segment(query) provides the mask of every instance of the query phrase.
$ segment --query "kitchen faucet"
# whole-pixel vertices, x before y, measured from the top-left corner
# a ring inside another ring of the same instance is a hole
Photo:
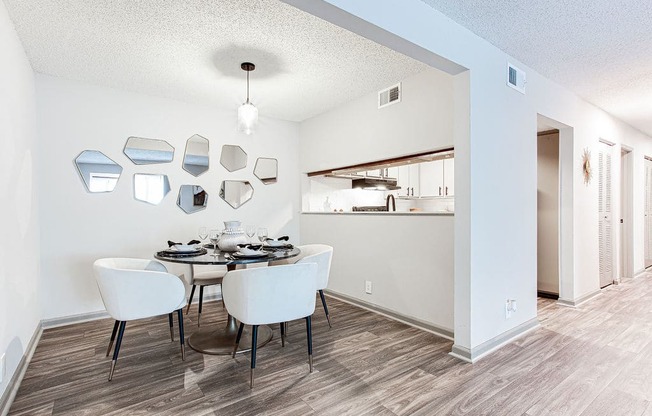
[[[390,198],[392,202],[392,211],[396,211],[396,206],[395,199],[394,195],[390,193],[391,194],[388,194],[386,201],[386,210],[389,211],[390,202]]]

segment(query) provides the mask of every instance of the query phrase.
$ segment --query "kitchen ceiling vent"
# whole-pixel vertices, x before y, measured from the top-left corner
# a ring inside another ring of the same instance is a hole
[[[507,67],[507,85],[525,95],[526,73],[508,62]]]
[[[401,102],[401,82],[395,85],[383,90],[378,92],[378,109],[394,104]]]

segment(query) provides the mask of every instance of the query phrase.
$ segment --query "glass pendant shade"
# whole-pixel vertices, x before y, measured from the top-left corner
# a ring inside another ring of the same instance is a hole
[[[256,129],[258,122],[258,109],[251,103],[248,101],[241,105],[238,109],[238,130],[248,135],[252,133]]]

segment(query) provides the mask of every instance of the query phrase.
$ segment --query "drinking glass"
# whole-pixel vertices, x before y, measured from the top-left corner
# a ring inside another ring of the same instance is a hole
[[[268,236],[268,233],[266,228],[258,228],[258,238],[261,243],[265,242]]]
[[[204,243],[209,234],[208,231],[206,227],[200,227],[198,231],[198,235],[200,239],[202,242],[202,247]]]
[[[256,229],[255,226],[251,225],[247,225],[245,230],[246,234],[249,238],[250,242],[253,242],[251,241],[256,233]]]

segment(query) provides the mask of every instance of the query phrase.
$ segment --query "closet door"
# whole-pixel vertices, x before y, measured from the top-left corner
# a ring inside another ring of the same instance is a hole
[[[652,266],[652,161],[646,158],[644,161],[645,181],[645,190],[644,213],[644,262],[646,268]]]
[[[611,147],[601,143],[598,158],[598,164],[599,208],[599,263],[600,287],[604,287],[613,283],[614,276],[613,261],[613,233],[612,210],[612,166]]]

